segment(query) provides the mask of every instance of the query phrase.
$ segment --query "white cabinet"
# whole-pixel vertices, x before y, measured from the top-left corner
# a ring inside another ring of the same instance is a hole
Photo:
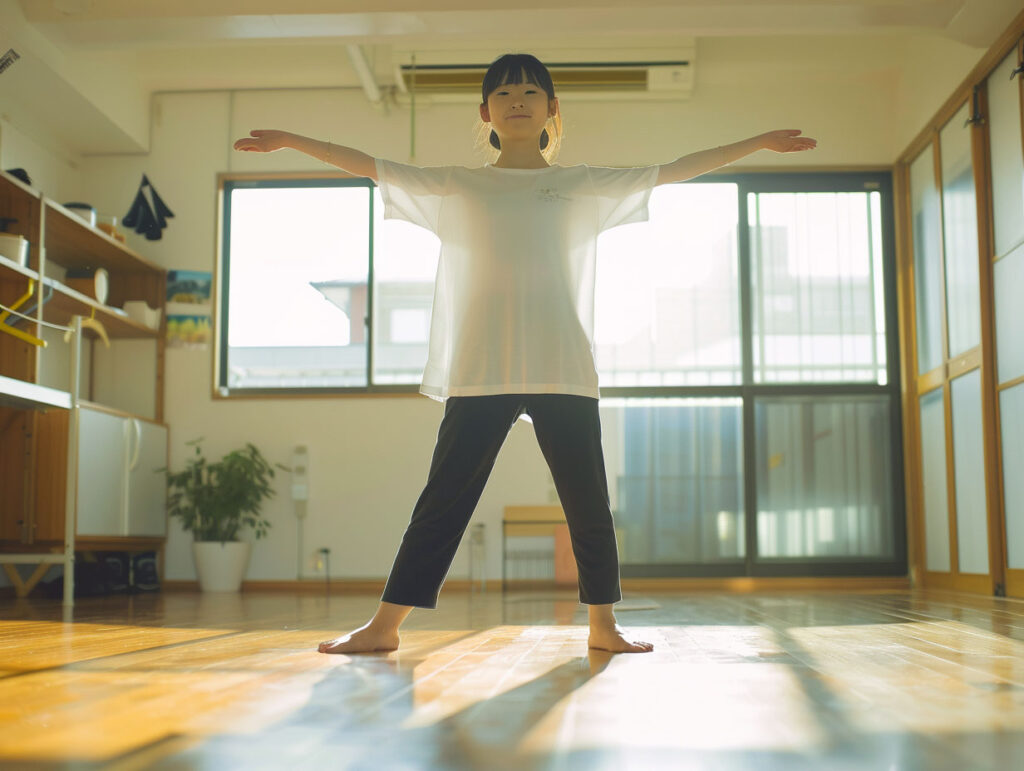
[[[165,536],[167,528],[165,476],[156,470],[166,466],[167,450],[167,426],[84,407],[79,410],[77,516],[77,535],[84,536]]]

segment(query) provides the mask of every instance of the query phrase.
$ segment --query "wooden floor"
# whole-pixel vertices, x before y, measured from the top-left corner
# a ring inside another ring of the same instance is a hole
[[[0,768],[225,769],[758,769],[1012,769],[1024,758],[1024,602],[944,593],[733,595],[628,594],[616,610],[621,625],[656,644],[653,653],[613,655],[586,649],[586,611],[571,592],[467,593],[444,591],[438,611],[414,610],[403,627],[402,645],[396,653],[352,656],[318,654],[316,644],[363,622],[376,606],[377,596],[247,593],[238,595],[166,594],[80,600],[68,620],[57,601],[0,599]]]

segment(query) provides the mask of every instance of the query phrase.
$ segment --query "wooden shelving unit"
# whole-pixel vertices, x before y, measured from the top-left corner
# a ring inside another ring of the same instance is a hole
[[[32,319],[19,322],[18,329],[32,337],[43,336],[44,323],[77,329],[70,346],[71,373],[67,391],[39,382],[43,357],[69,357],[67,347],[60,342],[43,347],[0,331],[0,484],[0,560],[20,595],[25,596],[53,563],[65,565],[65,605],[72,604],[75,542],[90,549],[163,551],[165,537],[133,533],[77,535],[81,527],[77,480],[79,411],[85,399],[94,399],[90,388],[80,380],[80,358],[93,352],[99,335],[81,325],[80,319],[96,319],[111,340],[151,340],[157,348],[153,415],[122,414],[125,421],[144,420],[163,428],[163,372],[165,317],[162,312],[160,327],[155,330],[128,317],[121,307],[128,300],[143,300],[152,308],[165,308],[166,271],[99,229],[91,226],[65,207],[7,173],[0,171],[0,216],[17,219],[7,231],[24,236],[31,244],[27,267],[0,256],[0,304],[9,308],[23,300],[17,310]],[[104,268],[109,274],[109,294],[104,304],[64,284],[63,277],[67,269]],[[37,565],[33,575],[25,582],[13,567],[15,563]]]
[[[44,319],[51,322],[66,325],[75,315],[98,318],[102,322],[110,338],[149,338],[156,339],[159,335],[159,329],[150,328],[128,317],[122,310],[104,305],[91,298],[52,279],[46,278],[43,285],[52,289],[53,293],[44,307]],[[89,336],[94,336],[94,332],[87,332]]]
[[[104,267],[112,274],[147,274],[155,276],[165,273],[162,268],[146,260],[122,243],[97,228],[92,227],[68,209],[43,195],[42,200],[45,206],[45,241],[48,261],[70,268]]]
[[[67,410],[71,409],[71,393],[50,388],[0,375],[0,406],[13,407],[19,409],[38,409],[57,408]]]
[[[25,278],[30,278],[38,281],[39,276],[37,272],[21,265],[1,255],[0,256],[0,280],[10,280],[19,276]]]

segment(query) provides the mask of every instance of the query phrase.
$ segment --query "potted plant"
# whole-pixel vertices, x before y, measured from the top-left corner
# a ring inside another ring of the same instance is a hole
[[[271,523],[261,517],[260,505],[264,498],[272,497],[274,492],[269,483],[275,472],[253,444],[247,443],[244,448],[230,452],[219,461],[211,463],[202,455],[201,438],[185,443],[195,447],[195,452],[183,471],[174,473],[165,468],[168,488],[168,511],[170,516],[180,518],[184,529],[191,532],[194,539],[192,547],[200,586],[203,591],[238,591],[249,561],[250,543],[239,540],[239,532],[246,527],[252,528],[257,539],[266,535]],[[284,471],[288,468],[277,464]]]

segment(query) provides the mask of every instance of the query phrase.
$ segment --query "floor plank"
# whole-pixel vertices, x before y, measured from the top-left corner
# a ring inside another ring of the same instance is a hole
[[[161,594],[82,599],[69,617],[57,601],[13,600],[0,605],[0,767],[150,769],[327,767],[331,768],[556,769],[918,769],[1011,768],[1024,754],[1024,602],[943,592],[631,595],[616,608],[620,624],[656,645],[653,653],[613,655],[587,649],[586,610],[571,592],[491,593],[445,592],[437,611],[414,610],[404,624],[400,649],[390,654],[322,655],[316,643],[361,624],[376,608],[376,595],[244,594]]]

